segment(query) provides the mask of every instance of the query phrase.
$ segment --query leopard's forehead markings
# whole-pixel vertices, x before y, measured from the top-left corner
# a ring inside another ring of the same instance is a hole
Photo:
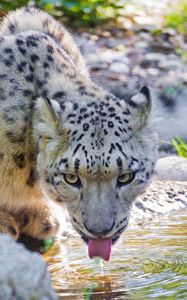
[[[74,103],[71,110],[66,117],[67,122],[72,128],[69,134],[69,144],[71,149],[68,153],[67,158],[63,158],[59,163],[59,169],[66,169],[70,168],[73,172],[78,172],[84,169],[84,172],[90,174],[97,174],[101,173],[105,174],[122,172],[124,165],[124,160],[128,168],[131,168],[137,159],[126,154],[123,145],[128,143],[132,136],[132,130],[129,124],[128,117],[130,113],[124,102],[123,107],[118,100],[117,103],[115,97],[110,98],[110,95],[106,95],[105,101],[97,102],[92,101],[83,106],[80,104]],[[63,109],[67,108],[65,103]]]
[[[130,138],[132,129],[129,124],[128,116],[130,113],[123,100],[123,107],[119,101],[114,101],[115,97],[109,98],[109,96],[105,96],[105,101],[95,102],[96,101],[90,102],[83,106],[76,103],[73,104],[71,111],[67,114],[66,119],[69,124],[72,125],[71,142],[75,141],[78,142],[84,137],[90,136],[93,140],[93,142],[95,138],[95,147],[97,148],[103,145],[103,141],[106,136],[112,133],[117,137],[121,137],[123,135],[124,138]],[[67,109],[65,103],[60,105],[63,106],[63,110]],[[80,134],[78,133],[83,132]]]

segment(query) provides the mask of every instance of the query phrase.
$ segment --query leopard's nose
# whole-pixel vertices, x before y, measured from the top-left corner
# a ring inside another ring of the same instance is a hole
[[[111,228],[107,227],[101,228],[97,227],[91,228],[85,223],[87,222],[84,222],[84,225],[88,232],[89,232],[95,236],[100,237],[106,236],[113,228],[115,225],[115,220],[112,225],[112,226],[109,227]]]

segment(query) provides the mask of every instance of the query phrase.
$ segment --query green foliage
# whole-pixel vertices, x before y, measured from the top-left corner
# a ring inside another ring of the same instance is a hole
[[[166,16],[166,26],[171,27],[175,29],[179,32],[183,34],[187,34],[187,4],[186,0],[181,0],[179,1],[178,1],[177,5],[175,8],[175,10],[170,13]]]
[[[32,1],[36,6],[40,8],[45,10],[56,17],[65,17],[70,24],[75,27],[86,26],[95,26],[100,24],[105,21],[108,21],[117,17],[118,17],[120,8],[124,8],[124,4],[120,5],[120,0],[79,0],[81,1],[75,0],[36,0]],[[18,0],[14,1],[6,0],[1,0],[0,5],[0,9],[6,11],[14,9],[23,6],[28,5],[31,1],[25,0]]]
[[[187,145],[183,140],[179,138],[174,138],[176,139],[172,139],[172,143],[176,149],[179,156],[182,157],[187,158]]]
[[[177,54],[183,58],[185,60],[187,60],[187,50],[181,49],[182,48],[178,48],[175,50]]]

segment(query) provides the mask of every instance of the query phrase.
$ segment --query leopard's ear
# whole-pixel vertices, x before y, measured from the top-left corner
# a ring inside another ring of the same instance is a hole
[[[151,113],[152,104],[151,95],[149,88],[145,86],[143,86],[139,92],[135,95],[130,98],[128,102],[129,107],[133,116],[134,116],[134,122],[136,122],[138,126],[139,129],[143,128],[146,124]]]
[[[37,98],[37,105],[36,103],[37,112],[38,116],[35,118],[40,120],[38,124],[37,123],[38,131],[39,131],[41,135],[48,135],[52,137],[55,137],[55,135],[59,134],[60,129],[61,109],[59,104],[57,101],[49,99],[48,97]]]
[[[143,86],[139,92],[135,95],[132,96],[129,101],[129,105],[138,110],[139,110],[139,112],[144,114],[145,113],[150,111],[151,109],[151,97],[149,88],[145,86]]]

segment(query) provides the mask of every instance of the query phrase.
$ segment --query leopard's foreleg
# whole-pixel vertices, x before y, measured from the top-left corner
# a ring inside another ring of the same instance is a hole
[[[13,215],[6,211],[1,209],[0,212],[0,233],[10,234],[16,241],[19,237],[19,226],[16,220]]]
[[[27,207],[19,211],[15,217],[19,225],[20,233],[30,236],[37,239],[41,240],[49,238],[54,237],[56,236],[59,230],[60,225],[56,215],[52,208],[50,206],[47,201],[41,201],[41,202],[34,206]]]

